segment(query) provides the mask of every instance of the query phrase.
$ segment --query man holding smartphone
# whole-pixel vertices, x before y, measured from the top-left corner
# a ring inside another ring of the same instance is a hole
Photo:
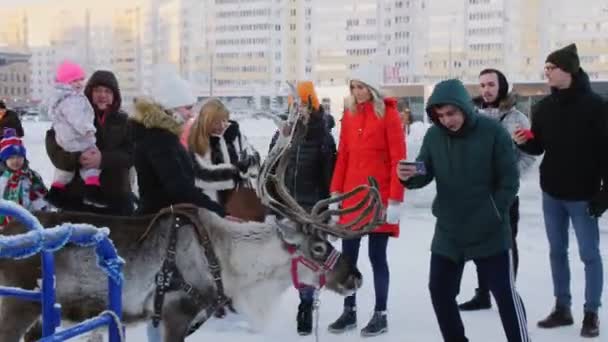
[[[480,72],[479,77],[479,90],[481,95],[473,99],[473,101],[477,107],[480,114],[497,120],[510,134],[514,134],[518,129],[530,129],[530,123],[526,115],[521,112],[515,107],[516,101],[516,96],[509,93],[509,84],[504,74],[498,70],[494,69],[485,69]],[[472,299],[458,306],[461,311],[472,311],[492,308],[489,288],[483,277],[477,271],[478,286]],[[516,197],[509,211],[512,242],[512,252],[515,276],[517,276],[519,261],[519,255],[516,241],[516,237],[518,232],[519,212],[519,197]],[[516,161],[518,170],[521,178],[534,164],[536,158],[520,150],[516,150]]]
[[[417,162],[424,163],[424,168],[403,162],[399,164],[396,171],[404,186],[409,189],[421,188],[436,180],[437,194],[432,207],[433,215],[437,217],[436,227],[431,247],[430,277],[429,286],[432,302],[442,335],[446,342],[468,342],[456,300],[459,291],[464,265],[467,260],[474,260],[478,266],[480,275],[487,283],[496,300],[505,334],[509,342],[529,342],[526,316],[522,301],[515,288],[511,252],[512,243],[509,225],[509,210],[519,189],[519,178],[516,161],[515,147],[507,131],[501,127],[499,122],[478,114],[463,84],[457,80],[448,80],[437,84],[428,101],[426,110],[434,125],[426,132]]]

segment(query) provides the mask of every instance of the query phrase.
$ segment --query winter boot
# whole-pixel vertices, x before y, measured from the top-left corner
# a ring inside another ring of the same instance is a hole
[[[474,311],[488,309],[492,307],[491,301],[490,294],[487,290],[485,291],[476,288],[474,297],[470,300],[464,303],[459,305],[459,309],[462,311]]]
[[[562,306],[556,305],[554,309],[549,316],[542,320],[537,323],[538,327],[543,328],[549,329],[550,328],[554,328],[564,326],[568,326],[574,324],[570,308]]]
[[[298,307],[297,320],[297,331],[299,335],[303,336],[310,335],[312,332],[313,321],[312,312],[312,303],[306,302],[301,302]]]
[[[340,317],[328,327],[329,332],[336,334],[340,334],[352,329],[356,328],[357,324],[356,307],[344,307],[344,310]]]
[[[100,186],[96,185],[85,185],[84,196],[83,202],[85,204],[100,208],[105,208],[108,204],[102,193]]]
[[[52,185],[44,199],[53,206],[57,208],[64,208],[68,200],[65,186],[60,186]]]
[[[220,319],[224,318],[225,317],[227,313],[226,312],[225,306],[219,306],[214,313],[214,317]]]
[[[229,299],[226,304],[226,306],[231,313],[236,314],[238,313],[235,308],[234,309],[233,303],[231,299]]]
[[[373,315],[366,327],[361,330],[361,337],[370,337],[379,335],[388,332],[387,318],[386,311],[376,311]]]
[[[599,329],[599,323],[598,314],[593,312],[585,312],[580,335],[583,337],[590,337],[588,338],[598,337],[600,332]]]

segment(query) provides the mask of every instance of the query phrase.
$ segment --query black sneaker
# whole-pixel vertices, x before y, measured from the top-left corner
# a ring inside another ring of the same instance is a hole
[[[387,317],[386,312],[375,311],[373,315],[366,327],[361,330],[361,337],[370,337],[377,336],[384,333],[388,332]]]
[[[345,307],[343,312],[339,318],[328,327],[329,332],[336,334],[340,334],[353,329],[357,327],[357,322],[356,309],[353,307]]]
[[[573,325],[574,323],[571,312],[570,308],[556,305],[553,311],[546,318],[542,320],[537,323],[538,327],[547,329],[565,326]]]
[[[599,329],[599,321],[597,313],[589,312],[585,312],[580,335],[583,337],[590,337],[588,338],[598,337],[600,332]]]
[[[100,186],[96,185],[85,185],[83,203],[87,205],[100,208],[106,208],[108,205],[107,201],[103,195]]]
[[[313,319],[312,314],[312,303],[303,302],[298,305],[297,322],[297,331],[299,335],[303,336],[310,335],[312,332]]]
[[[473,311],[489,309],[492,307],[490,295],[489,291],[481,291],[480,289],[476,289],[475,294],[472,299],[464,303],[459,305],[459,309],[462,311]]]

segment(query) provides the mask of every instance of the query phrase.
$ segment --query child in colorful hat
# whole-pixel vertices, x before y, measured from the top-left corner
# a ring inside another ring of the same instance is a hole
[[[2,199],[17,203],[31,211],[44,209],[48,203],[43,199],[47,193],[47,189],[38,173],[30,169],[26,160],[26,151],[21,139],[17,137],[15,129],[11,128],[5,128],[2,139],[0,142],[0,161],[4,164],[5,169],[0,176],[0,195]],[[0,228],[6,226],[10,221],[10,217],[0,215]]]

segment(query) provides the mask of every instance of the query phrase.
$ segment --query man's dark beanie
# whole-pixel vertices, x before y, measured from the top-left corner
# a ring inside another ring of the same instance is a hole
[[[573,75],[578,73],[580,67],[580,63],[576,45],[571,43],[570,45],[555,51],[548,55],[546,61],[553,64],[564,71]]]

